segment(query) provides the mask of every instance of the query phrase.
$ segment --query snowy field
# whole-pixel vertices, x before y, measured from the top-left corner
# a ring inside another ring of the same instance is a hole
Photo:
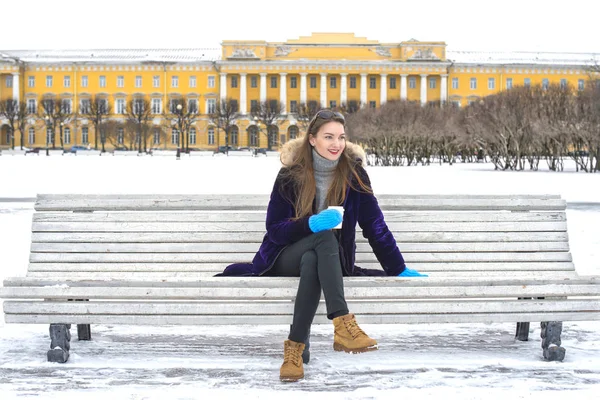
[[[332,326],[314,326],[311,341],[311,363],[305,367],[306,379],[296,384],[282,384],[278,377],[288,326],[191,327],[92,326],[93,341],[79,343],[74,337],[69,363],[61,365],[46,363],[45,353],[49,346],[47,325],[5,325],[0,321],[0,399],[24,398],[65,399],[78,398],[155,399],[238,398],[301,398],[310,392],[310,398],[345,399],[351,398],[460,399],[500,398],[515,399],[600,399],[600,322],[565,322],[562,345],[568,349],[564,363],[542,362],[538,324],[532,322],[529,342],[514,341],[514,324],[364,325],[364,330],[380,342],[380,351],[359,355],[338,354],[332,350]],[[0,157],[0,158],[0,278],[25,275],[27,266],[33,203],[26,201],[39,193],[166,193],[177,194],[210,193],[269,193],[279,167],[277,157],[244,158],[226,157],[191,158],[155,157]],[[489,164],[457,164],[393,168],[367,167],[376,193],[435,194],[561,194],[568,202],[567,214],[571,247],[577,271],[583,275],[600,275],[600,174],[588,174],[570,172],[498,172]]]

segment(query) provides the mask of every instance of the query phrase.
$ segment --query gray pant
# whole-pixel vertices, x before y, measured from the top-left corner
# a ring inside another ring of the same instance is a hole
[[[339,255],[338,241],[333,231],[327,230],[308,236],[289,246],[281,253],[273,267],[266,275],[273,276],[299,276],[300,278],[294,309],[293,321],[289,339],[296,342],[305,343],[323,290],[327,313],[329,320],[349,313],[344,294],[342,268]]]

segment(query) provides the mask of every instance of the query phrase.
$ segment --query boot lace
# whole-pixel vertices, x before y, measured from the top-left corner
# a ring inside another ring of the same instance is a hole
[[[291,345],[287,346],[284,352],[284,363],[292,363],[297,366],[299,366],[301,357],[300,350],[301,349],[297,346],[296,346]]]
[[[361,336],[366,336],[366,334],[358,325],[355,319],[350,319],[352,320],[344,321],[344,323],[346,328],[350,333],[353,339],[355,339]]]

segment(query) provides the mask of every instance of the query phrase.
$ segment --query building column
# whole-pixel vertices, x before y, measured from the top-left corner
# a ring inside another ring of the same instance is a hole
[[[226,99],[227,91],[227,83],[226,76],[227,78],[227,73],[220,73],[220,100],[223,101]]]
[[[306,105],[307,103],[307,73],[300,73],[301,80],[300,83],[300,104],[302,104]]]
[[[267,73],[260,73],[260,97],[259,101],[261,105],[262,104],[266,102],[267,96],[267,82],[266,84]]]
[[[360,76],[361,76],[360,89],[360,103],[361,103],[360,107],[365,107],[367,102],[367,73],[361,73]]]
[[[327,73],[321,73],[320,96],[320,103],[322,108],[327,108]]]
[[[423,105],[427,104],[427,79],[428,75],[426,74],[422,74],[420,75],[421,79],[420,92],[420,97],[421,105]]]
[[[281,108],[282,106],[281,112],[282,114],[286,114],[287,106],[287,86],[286,79],[287,73],[280,73],[280,98]]]
[[[340,102],[340,106],[345,105],[347,105],[347,73],[342,73],[340,74],[341,78],[341,81],[340,86],[341,84]]]
[[[243,115],[247,114],[247,81],[246,76],[247,78],[247,73],[240,73],[240,113]]]
[[[19,81],[19,75],[18,73],[14,73],[12,74],[13,78],[13,100],[15,100],[18,102],[19,102],[20,94],[20,89],[19,91],[20,86]]]
[[[447,80],[448,74],[442,74],[441,77],[440,99],[442,105],[443,105],[448,102],[448,95]]]
[[[406,101],[407,99],[407,80],[408,74],[401,74],[400,96],[400,99]]]
[[[380,75],[381,79],[380,86],[380,106],[384,105],[387,101],[387,74],[383,73],[381,74]]]

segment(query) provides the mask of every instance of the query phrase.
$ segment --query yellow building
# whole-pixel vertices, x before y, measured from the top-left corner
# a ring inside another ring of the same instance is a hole
[[[217,132],[207,116],[220,99],[236,99],[240,115],[231,129],[229,145],[266,147],[266,136],[259,132],[249,110],[262,102],[274,100],[281,102],[284,114],[274,133],[274,143],[282,143],[302,132],[295,113],[303,104],[324,107],[377,107],[391,100],[417,101],[423,104],[430,102],[451,102],[463,106],[482,97],[519,85],[544,85],[556,83],[582,88],[590,76],[590,61],[599,58],[594,54],[450,52],[444,42],[405,41],[398,43],[382,43],[346,33],[316,33],[278,44],[261,41],[223,41],[220,49],[120,50],[0,51],[0,101],[11,98],[25,101],[32,112],[24,145],[28,147],[47,146],[47,129],[40,112],[40,101],[46,97],[68,102],[75,113],[82,107],[82,103],[94,96],[106,98],[111,106],[111,119],[124,120],[123,110],[128,100],[135,97],[144,97],[150,101],[155,114],[151,147],[177,148],[179,137],[162,114],[173,99],[185,99],[197,103],[199,113],[190,138],[190,147],[211,148],[225,144],[225,137]],[[64,124],[65,147],[96,142],[93,125],[80,115]],[[0,121],[0,146],[7,147],[10,136],[6,121]]]

